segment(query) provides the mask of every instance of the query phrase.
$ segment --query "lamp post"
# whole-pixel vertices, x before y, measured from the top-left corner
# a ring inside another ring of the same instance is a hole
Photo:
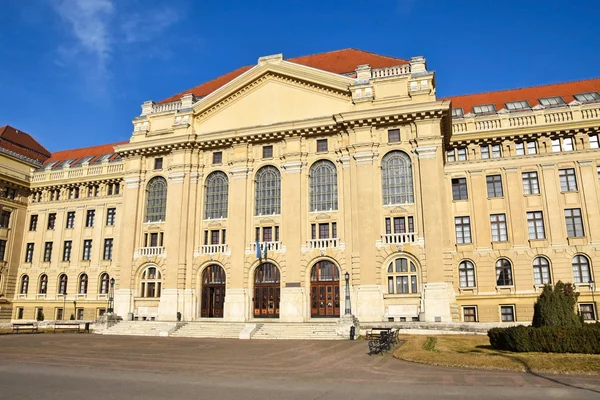
[[[350,300],[349,279],[349,273],[345,271],[345,280],[346,284],[345,297],[345,315],[351,315],[351,304]]]
[[[114,312],[114,287],[115,281],[114,277],[110,279],[109,299],[108,313],[111,314]]]
[[[74,309],[74,314],[73,314],[75,319],[77,319],[77,310],[76,306],[77,304],[76,300],[73,301]]]
[[[593,310],[592,310],[594,314],[593,317],[595,322],[596,321],[598,320],[597,315],[597,311],[595,299],[594,295],[595,289],[595,282],[594,280],[590,280],[589,282],[589,286],[591,293],[592,296]]]

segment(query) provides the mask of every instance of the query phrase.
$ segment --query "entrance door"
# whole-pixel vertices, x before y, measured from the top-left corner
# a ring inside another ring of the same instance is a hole
[[[340,317],[340,291],[339,272],[336,266],[331,261],[321,261],[314,265],[311,271],[311,317]]]
[[[211,265],[203,271],[202,280],[201,314],[201,317],[208,318],[222,318],[226,286],[225,275],[223,268],[217,265]]]
[[[254,289],[254,318],[279,318],[280,290],[280,274],[278,268],[274,265],[270,263],[263,263],[255,270]]]

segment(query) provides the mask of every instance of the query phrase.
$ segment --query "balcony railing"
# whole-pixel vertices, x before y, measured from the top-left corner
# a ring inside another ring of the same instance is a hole
[[[413,232],[409,233],[386,234],[382,235],[382,243],[387,245],[388,244],[401,244],[412,243],[416,242],[416,237],[417,237],[416,233]]]
[[[135,252],[134,257],[135,258],[144,257],[152,257],[157,256],[166,257],[166,251],[164,246],[156,246],[154,247],[141,247]]]
[[[266,245],[267,251],[268,252],[274,251],[278,251],[280,250],[282,246],[280,241],[272,241],[270,242],[259,242],[261,253],[264,253],[265,247]],[[256,242],[254,242],[250,244],[250,248],[252,252],[252,253],[256,253]]]
[[[219,254],[226,253],[228,249],[228,245],[226,244],[212,244],[210,245],[202,245],[200,250],[201,254]]]
[[[318,249],[335,248],[340,247],[341,242],[339,238],[329,238],[325,239],[312,239],[307,241],[307,245],[309,249]]]
[[[32,176],[32,182],[38,183],[36,182],[54,181],[72,178],[80,178],[100,175],[119,174],[123,173],[123,164],[120,160],[115,162],[103,162],[99,165],[92,165],[84,164],[80,166],[72,167],[66,167],[58,171],[44,170],[44,169],[35,171]]]

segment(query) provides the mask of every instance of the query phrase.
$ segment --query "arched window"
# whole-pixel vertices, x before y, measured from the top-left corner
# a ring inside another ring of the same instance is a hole
[[[397,258],[390,263],[387,270],[388,292],[390,294],[398,294],[419,293],[418,286],[417,271],[414,263],[406,258]]]
[[[81,274],[79,278],[78,290],[78,294],[87,294],[88,286],[88,278],[87,274]]]
[[[399,151],[392,151],[384,156],[382,160],[382,181],[383,203],[385,205],[410,203],[414,203],[412,171],[412,163],[410,158],[406,153]]]
[[[141,281],[141,288],[140,297],[145,297],[156,298],[160,297],[161,293],[161,273],[156,267],[152,266],[147,268],[142,272]]]
[[[109,281],[110,279],[108,273],[102,273],[100,277],[99,294],[108,294],[109,292]]]
[[[546,258],[542,257],[537,257],[533,260],[534,282],[537,286],[538,285],[550,284],[551,282],[550,267],[549,262]]]
[[[255,190],[255,215],[273,215],[280,214],[280,200],[281,182],[280,173],[278,169],[272,166],[265,166],[256,173]]]
[[[24,294],[25,295],[28,293],[29,279],[28,275],[23,275],[21,279],[20,292],[20,294]]]
[[[207,285],[212,284],[226,284],[225,278],[226,279],[224,270],[221,266],[217,265],[211,265],[203,271],[202,278],[202,283]]]
[[[205,213],[205,219],[210,219],[227,218],[228,214],[228,179],[226,173],[219,171],[215,171],[208,176],[206,182]]]
[[[326,261],[321,261],[314,265],[311,270],[311,282],[336,282],[340,281],[339,270],[332,262],[324,260]]]
[[[472,288],[476,286],[475,277],[475,268],[473,263],[467,260],[464,260],[459,265],[459,280],[461,288]]]
[[[40,277],[39,285],[39,289],[38,293],[41,294],[45,294],[47,293],[48,277],[46,274],[42,274]]]
[[[68,278],[66,274],[61,274],[59,277],[59,283],[58,294],[66,295],[67,294],[67,290]],[[42,293],[41,290],[40,293]]]
[[[274,264],[268,263],[263,263],[256,268],[255,275],[255,284],[276,283],[280,283],[280,275],[279,270]]]
[[[577,255],[572,259],[572,264],[574,279],[574,283],[589,283],[591,280],[589,261],[588,258],[582,255]]]
[[[146,222],[166,221],[166,216],[167,186],[167,181],[162,177],[158,176],[151,179],[147,186],[146,217]]]
[[[321,160],[314,163],[310,169],[310,211],[322,211],[337,210],[338,206],[337,179],[337,173],[335,165],[331,161],[325,160]]]
[[[495,265],[496,271],[496,276],[497,286],[512,286],[513,284],[512,271],[512,267],[510,261],[506,259],[502,258],[497,260]]]

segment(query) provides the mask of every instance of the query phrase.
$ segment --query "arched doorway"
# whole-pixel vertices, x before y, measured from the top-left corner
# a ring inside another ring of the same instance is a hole
[[[264,263],[256,267],[254,279],[254,318],[279,318],[280,292],[280,274],[279,270],[274,264],[268,263]]]
[[[330,261],[324,260],[315,264],[311,270],[311,317],[340,317],[340,284],[339,269]]]
[[[217,265],[210,265],[202,272],[202,286],[201,309],[201,317],[206,318],[223,318],[223,309],[226,285],[225,276],[225,272],[221,266]]]

